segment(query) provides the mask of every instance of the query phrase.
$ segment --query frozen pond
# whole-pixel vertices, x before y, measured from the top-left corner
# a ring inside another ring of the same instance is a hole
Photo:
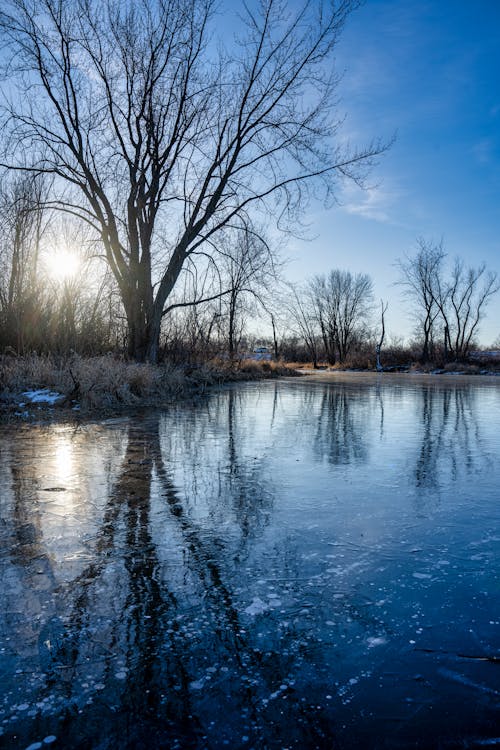
[[[297,380],[244,385],[216,391],[197,404],[183,404],[164,412],[77,426],[5,426],[0,429],[0,745],[14,749],[230,748],[281,749],[476,748],[500,746],[500,383],[429,377],[420,383],[409,376],[361,378],[354,376],[331,383]]]

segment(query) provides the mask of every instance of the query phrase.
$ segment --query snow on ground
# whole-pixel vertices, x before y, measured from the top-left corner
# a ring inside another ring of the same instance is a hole
[[[61,393],[53,391],[46,389],[37,389],[39,390],[27,391],[20,394],[27,399],[32,403],[47,403],[54,404],[60,399],[64,397]]]

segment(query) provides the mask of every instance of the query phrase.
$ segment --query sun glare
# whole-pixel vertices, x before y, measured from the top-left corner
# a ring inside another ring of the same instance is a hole
[[[48,257],[48,269],[51,276],[55,279],[61,281],[66,281],[76,275],[80,265],[80,261],[78,257],[75,253],[68,250],[57,250]]]

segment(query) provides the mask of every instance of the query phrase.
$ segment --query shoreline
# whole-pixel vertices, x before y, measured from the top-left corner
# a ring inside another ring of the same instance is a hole
[[[500,386],[500,371],[473,373],[462,371],[422,371],[416,370],[404,371],[378,372],[374,370],[355,370],[295,368],[288,371],[283,367],[278,370],[247,373],[218,373],[218,377],[209,380],[191,381],[183,388],[162,394],[138,396],[132,401],[121,403],[117,402],[82,406],[74,400],[71,406],[67,394],[59,393],[49,385],[3,394],[0,399],[0,425],[15,425],[24,426],[49,424],[55,422],[78,423],[118,417],[128,417],[155,409],[166,409],[182,402],[196,402],[218,388],[240,384],[258,383],[271,380],[317,384],[339,384],[350,386],[362,386],[401,385],[406,382],[420,385],[451,386]],[[27,398],[28,392],[34,400]]]
[[[454,381],[458,383],[500,385],[500,371],[473,373],[462,371],[422,371],[416,370],[408,371],[378,372],[374,370],[320,370],[298,369],[298,373],[309,381],[314,382],[356,381],[365,382],[371,381],[378,384],[384,381],[400,382],[409,379],[413,382],[432,383],[449,383]]]

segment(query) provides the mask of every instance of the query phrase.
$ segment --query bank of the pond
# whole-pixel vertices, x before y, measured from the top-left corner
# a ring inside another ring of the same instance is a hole
[[[475,368],[422,370],[416,366],[403,370],[392,369],[383,371],[328,368],[315,369],[294,364],[249,359],[236,362],[220,359],[197,363],[155,365],[127,361],[122,358],[110,355],[90,358],[33,355],[23,357],[0,356],[0,421],[7,422],[72,419],[128,413],[143,409],[161,407],[181,398],[196,398],[211,388],[228,383],[267,379],[288,376],[305,376],[308,382],[366,383],[410,380],[414,382],[438,382],[460,377],[461,381],[499,383],[500,371]]]
[[[90,358],[29,355],[25,357],[0,356],[0,420],[5,421],[26,420],[111,414],[124,411],[163,406],[177,399],[202,394],[209,388],[231,382],[275,378],[280,376],[297,374],[294,369],[280,363],[250,360],[233,363],[223,360],[213,360],[200,364],[176,364],[166,363],[156,366],[145,363],[130,362],[110,355]]]
[[[299,369],[298,373],[304,376],[307,382],[316,383],[346,383],[371,385],[403,383],[446,385],[456,381],[465,384],[487,385],[500,386],[500,373],[495,371],[474,374],[466,371],[434,371],[426,372],[418,370],[413,370],[405,372],[378,372],[371,370],[343,370],[337,369],[321,370]]]

